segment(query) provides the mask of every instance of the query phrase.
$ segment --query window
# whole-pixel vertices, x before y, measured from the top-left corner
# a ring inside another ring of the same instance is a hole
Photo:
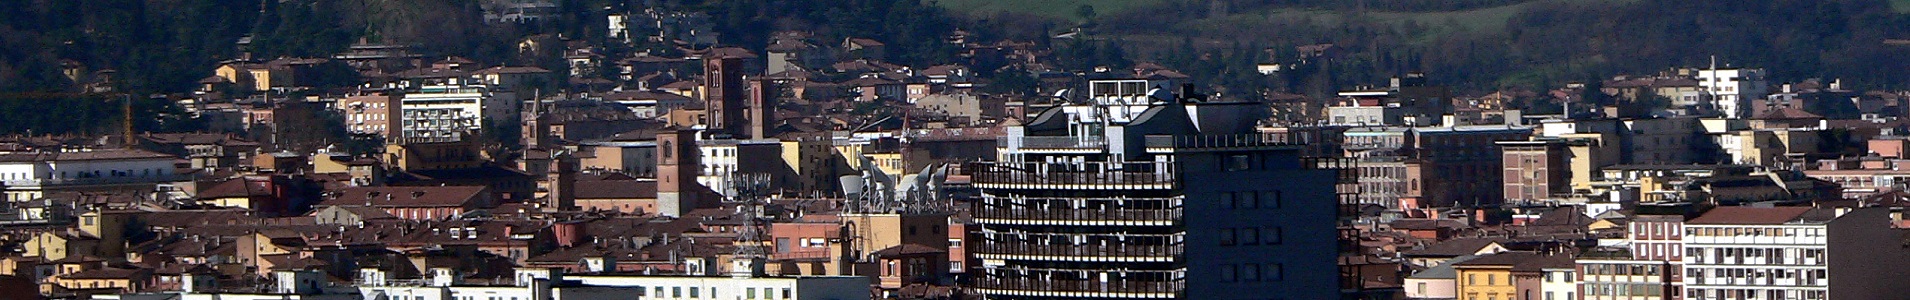
[[[1239,230],[1241,237],[1239,242],[1243,245],[1259,245],[1259,228],[1243,228]]]
[[[1258,193],[1260,207],[1268,209],[1276,209],[1280,208],[1283,196],[1283,192],[1278,190],[1273,191],[1263,192]]]
[[[1232,228],[1225,228],[1221,230],[1219,237],[1220,237],[1220,245],[1225,246],[1231,246],[1236,244],[1236,230]]]
[[[673,298],[681,298],[682,296],[682,287],[672,287],[671,290],[671,294]]]
[[[1283,280],[1283,268],[1281,264],[1267,264],[1265,273],[1263,275],[1263,280],[1268,281],[1279,281]]]
[[[1476,285],[1477,283],[1477,274],[1467,274],[1467,285]]]
[[[1487,279],[1486,284],[1489,285],[1496,285],[1496,274],[1487,274]]]
[[[1270,227],[1260,231],[1260,243],[1267,245],[1279,245],[1282,241],[1282,227]]]
[[[688,293],[690,298],[699,298],[699,292],[701,289],[693,287],[689,289],[689,293]]]
[[[756,295],[757,289],[753,287],[746,289],[746,299],[756,299]]]
[[[789,288],[782,288],[781,291],[781,295],[783,299],[788,299],[792,297],[791,289]]]
[[[1257,264],[1244,264],[1241,268],[1241,272],[1239,275],[1241,281],[1251,282],[1260,280],[1260,266]]]
[[[1249,169],[1251,165],[1250,162],[1250,156],[1243,154],[1233,154],[1235,155],[1230,155],[1225,159],[1223,169],[1226,171],[1244,171]]]
[[[1257,206],[1257,192],[1247,191],[1245,192],[1239,192],[1235,199],[1241,203],[1237,206],[1242,209],[1255,209]]]
[[[1234,282],[1236,279],[1236,270],[1234,265],[1223,265],[1219,268],[1221,272],[1220,279],[1222,282]]]
[[[1220,201],[1225,209],[1236,209],[1237,207],[1236,195],[1233,193],[1220,193],[1221,197]]]

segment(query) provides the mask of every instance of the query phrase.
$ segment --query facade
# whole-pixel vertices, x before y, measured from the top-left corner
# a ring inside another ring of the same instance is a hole
[[[1502,141],[1497,143],[1503,151],[1503,164],[1504,198],[1508,201],[1538,201],[1547,199],[1554,194],[1568,192],[1566,157],[1563,141],[1553,140],[1537,140],[1535,141]]]
[[[374,134],[380,137],[387,137],[401,136],[402,122],[402,97],[394,93],[372,93],[370,94],[349,96],[342,98],[336,106],[342,110],[346,127],[349,132],[357,134]]]
[[[485,122],[507,121],[518,113],[518,105],[512,101],[515,97],[507,92],[495,92],[481,86],[423,86],[415,91],[406,93],[401,101],[401,115],[402,127],[399,140],[410,142],[460,141],[466,133],[481,131]]]
[[[964,246],[981,265],[970,273],[973,292],[993,298],[1156,298],[1221,299],[1278,295],[1295,299],[1337,298],[1338,277],[1331,272],[1335,267],[1334,186],[1341,176],[1299,156],[1298,141],[1284,140],[1285,136],[1254,133],[1249,103],[1191,103],[1182,98],[1146,96],[1145,81],[1091,81],[1092,87],[1115,87],[1113,91],[1091,87],[1092,104],[1052,107],[1025,125],[1010,127],[1001,142],[997,161],[972,165],[972,184],[982,192],[974,212],[975,236]],[[1238,253],[1278,253],[1282,255],[1242,255]],[[1255,184],[1212,184],[1222,182],[1251,182]]]
[[[1766,72],[1762,69],[1713,69],[1698,70],[1696,78],[1700,87],[1708,92],[1712,96],[1716,106],[1723,113],[1724,117],[1732,119],[1750,118],[1752,100],[1762,99],[1767,95],[1769,85],[1766,79]]]
[[[1806,207],[1755,208],[1751,207],[1718,207],[1684,223],[1684,297],[1718,299],[1828,299],[1830,294],[1826,250],[1826,224],[1835,213],[1829,210]]]
[[[142,150],[98,150],[94,151],[45,153],[17,153],[0,155],[0,182],[4,183],[6,200],[17,202],[38,199],[53,191],[105,191],[110,190],[151,192],[158,184],[167,183],[187,178],[174,173],[178,158],[170,155]]]

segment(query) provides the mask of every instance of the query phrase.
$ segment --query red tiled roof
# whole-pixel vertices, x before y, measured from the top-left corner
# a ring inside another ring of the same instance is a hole
[[[341,206],[346,205],[369,205],[375,207],[434,207],[463,206],[478,200],[487,188],[480,186],[393,186],[391,187],[356,187],[341,190],[337,197],[324,201],[321,205]]]
[[[1725,206],[1715,208],[1685,223],[1689,224],[1716,225],[1767,225],[1782,224],[1798,219],[1813,208],[1807,207],[1759,207]]]
[[[574,187],[576,191],[575,195],[576,199],[652,199],[657,196],[656,181],[616,180],[601,180],[599,181],[577,181]]]

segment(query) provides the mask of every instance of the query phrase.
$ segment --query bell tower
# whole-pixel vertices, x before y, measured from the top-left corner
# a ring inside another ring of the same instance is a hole
[[[700,152],[695,143],[696,131],[671,127],[656,135],[657,181],[657,215],[681,216],[700,205],[696,186],[700,168]]]

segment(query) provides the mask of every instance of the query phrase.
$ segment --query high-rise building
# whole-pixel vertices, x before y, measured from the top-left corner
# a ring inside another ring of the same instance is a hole
[[[1010,126],[999,144],[997,161],[971,165],[972,184],[982,192],[973,213],[975,232],[966,248],[981,267],[970,272],[970,290],[990,298],[1156,298],[1217,299],[1252,298],[1326,299],[1339,297],[1336,269],[1336,185],[1344,173],[1321,167],[1329,162],[1301,158],[1301,141],[1288,139],[1286,135],[1257,133],[1252,129],[1261,111],[1251,103],[1216,103],[1180,97],[1159,87],[1133,89],[1132,95],[1093,95],[1088,103],[1051,107],[1024,125]]]

